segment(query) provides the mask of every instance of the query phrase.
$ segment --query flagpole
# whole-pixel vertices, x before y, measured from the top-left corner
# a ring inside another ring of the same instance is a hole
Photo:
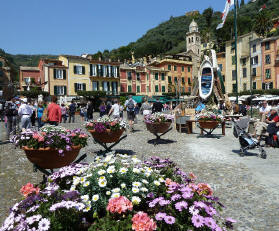
[[[235,41],[235,62],[236,72],[235,70],[236,76],[236,102],[238,105],[238,70],[237,72],[238,68],[237,61],[238,61],[237,54],[237,11],[236,2],[238,1],[234,0],[234,25]]]

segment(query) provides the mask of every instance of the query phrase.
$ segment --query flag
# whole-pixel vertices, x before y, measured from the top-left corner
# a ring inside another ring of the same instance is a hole
[[[222,23],[219,24],[216,29],[218,30],[218,29],[222,28],[224,24],[228,13],[230,9],[234,4],[234,0],[226,0],[225,8],[222,14]]]
[[[260,12],[264,9],[266,9],[266,5],[265,4],[260,8],[259,12]]]

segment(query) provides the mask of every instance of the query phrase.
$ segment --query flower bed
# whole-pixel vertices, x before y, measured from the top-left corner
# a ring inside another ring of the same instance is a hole
[[[177,168],[173,162],[167,159],[165,160],[155,157],[148,161],[143,163],[135,157],[130,157],[126,155],[114,155],[110,154],[103,158],[97,157],[92,164],[75,164],[62,168],[49,177],[47,184],[36,187],[29,183],[20,190],[26,198],[15,205],[11,208],[10,214],[5,220],[1,230],[91,230],[134,230],[138,231],[165,230],[226,230],[225,227],[232,228],[233,219],[223,219],[219,213],[221,206],[209,185],[202,183],[195,183],[196,178],[193,173],[187,174]]]
[[[219,115],[209,111],[206,111],[206,112],[198,114],[196,117],[197,120],[200,121],[215,121],[220,123],[224,120],[223,116]]]
[[[92,131],[94,130],[95,131],[99,133],[107,132],[105,131],[107,130],[116,131],[120,130],[125,129],[127,128],[127,124],[124,120],[114,119],[111,118],[107,116],[102,116],[104,117],[99,118],[96,120],[90,121],[86,123],[86,126],[87,130]]]
[[[145,124],[146,123],[157,123],[172,122],[174,119],[174,115],[161,113],[156,113],[152,114],[149,114],[144,117]]]

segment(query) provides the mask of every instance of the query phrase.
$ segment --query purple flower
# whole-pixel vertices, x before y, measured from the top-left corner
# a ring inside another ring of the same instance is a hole
[[[165,215],[164,220],[167,224],[174,224],[175,222],[175,218],[172,216],[166,216]]]
[[[204,222],[206,226],[214,230],[216,227],[216,223],[214,219],[209,217],[205,217],[207,218],[204,218]]]
[[[155,215],[155,219],[158,221],[162,221],[166,216],[166,213],[162,213],[160,212]]]
[[[155,207],[156,203],[153,201],[149,203],[149,207],[151,208]]]
[[[179,200],[181,197],[182,196],[178,194],[174,194],[173,196],[172,194],[171,200],[174,201]]]
[[[72,146],[66,145],[66,149],[67,151],[71,151],[72,150],[71,147]]]
[[[194,207],[196,206],[192,206],[189,208],[189,212],[194,216],[199,214],[199,210]]]
[[[226,220],[225,224],[227,228],[231,228],[232,230],[233,226],[233,223],[237,223],[235,222],[237,221],[231,218],[226,218]]]
[[[44,231],[45,230],[49,230],[50,225],[50,221],[48,219],[44,218],[39,222],[38,227],[39,229]]]
[[[202,227],[204,224],[204,218],[202,216],[198,215],[196,215],[192,216],[192,220],[191,218],[193,225],[197,228]]]
[[[203,208],[207,208],[208,207],[204,202],[200,201],[195,201],[194,203],[195,207]]]
[[[160,206],[164,206],[170,204],[170,201],[168,200],[160,200],[159,202]]]
[[[191,199],[192,198],[194,194],[193,193],[185,192],[182,194],[182,197],[185,199]]]
[[[216,210],[212,207],[210,206],[206,206],[205,209],[206,213],[211,216],[216,215],[217,214]]]
[[[152,198],[153,200],[154,196],[154,193],[150,192],[152,193],[148,193],[147,196],[148,198]]]
[[[178,201],[175,205],[175,207],[178,211],[182,212],[183,209],[187,209],[188,205],[187,202],[183,201],[179,202]]]

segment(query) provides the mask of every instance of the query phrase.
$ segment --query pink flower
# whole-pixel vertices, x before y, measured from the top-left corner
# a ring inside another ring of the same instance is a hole
[[[147,213],[141,212],[139,212],[133,216],[132,220],[133,224],[132,225],[132,229],[136,231],[151,231],[156,230],[157,226],[153,219],[150,218]]]
[[[195,174],[191,172],[190,174],[189,172],[189,176],[191,180],[196,180],[198,178],[194,175]]]
[[[81,134],[80,133],[79,138],[87,138],[87,135],[85,134]]]
[[[37,187],[36,189],[33,185],[34,184],[28,183],[26,185],[22,186],[21,190],[20,188],[20,193],[25,197],[29,196],[28,195],[33,193],[34,191],[37,195],[38,194],[40,190],[41,189]]]
[[[77,135],[75,133],[71,133],[72,138],[73,137]]]
[[[33,137],[33,138],[38,140],[40,136],[38,133],[34,133],[32,137]]]
[[[199,194],[200,195],[210,195],[210,197],[213,193],[213,191],[209,185],[205,183],[200,183],[196,186],[198,187],[197,191]]]
[[[38,140],[39,142],[43,142],[44,141],[44,137],[43,136],[39,136]]]
[[[107,206],[107,210],[112,213],[117,213],[119,214],[124,213],[128,210],[132,211],[133,207],[132,202],[127,199],[126,197],[122,196],[121,196],[117,198],[111,198]]]

